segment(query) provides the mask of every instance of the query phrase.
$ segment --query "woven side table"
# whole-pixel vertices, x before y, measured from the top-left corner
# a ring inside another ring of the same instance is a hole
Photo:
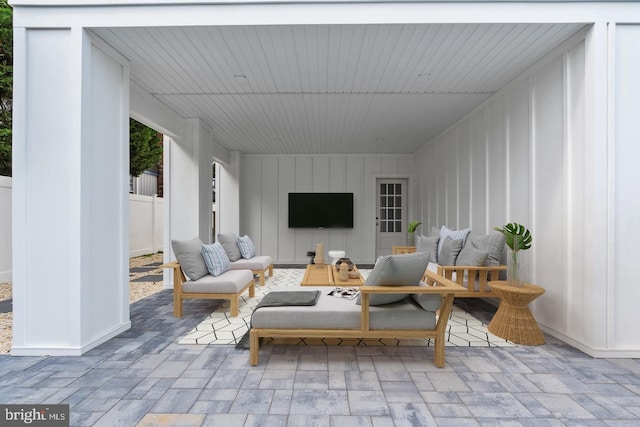
[[[545,343],[544,337],[536,321],[527,305],[545,292],[544,288],[536,285],[529,284],[525,284],[521,287],[509,286],[506,281],[492,281],[488,283],[492,290],[500,299],[499,307],[493,318],[488,326],[488,331],[499,337],[515,343],[527,345],[540,345]]]

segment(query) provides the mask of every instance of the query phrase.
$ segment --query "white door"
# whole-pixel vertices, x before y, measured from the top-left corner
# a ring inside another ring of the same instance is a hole
[[[376,213],[377,211],[376,223],[377,227],[376,236],[376,257],[391,254],[392,246],[402,246],[406,245],[407,234],[406,231],[407,223],[406,219],[407,205],[407,179],[381,179],[376,179],[377,205]]]

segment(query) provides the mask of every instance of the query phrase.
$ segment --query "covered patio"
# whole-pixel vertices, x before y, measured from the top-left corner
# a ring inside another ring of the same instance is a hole
[[[409,215],[429,226],[469,227],[483,233],[510,220],[528,224],[537,238],[526,265],[528,279],[547,290],[532,308],[544,331],[594,357],[639,357],[637,302],[640,292],[634,282],[640,272],[633,250],[640,233],[634,159],[638,156],[636,111],[640,108],[637,47],[640,43],[640,18],[633,2],[412,2],[399,4],[372,2],[160,2],[152,3],[13,0],[15,39],[13,230],[14,336],[12,355],[82,355],[132,328],[127,293],[127,123],[130,116],[166,134],[165,255],[170,260],[170,239],[198,237],[211,242],[211,162],[221,163],[218,229],[251,235],[259,250],[282,262],[306,262],[306,251],[318,242],[344,249],[357,263],[375,260],[375,180],[400,177],[408,182]],[[353,191],[357,221],[349,232],[326,230],[298,231],[286,227],[286,195],[293,191]]]

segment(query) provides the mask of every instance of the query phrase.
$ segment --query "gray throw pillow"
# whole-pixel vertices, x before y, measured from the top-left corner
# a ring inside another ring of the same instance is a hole
[[[365,281],[365,286],[416,286],[420,281],[424,274],[429,262],[428,254],[415,252],[411,254],[391,255],[384,256],[379,259]],[[370,305],[382,305],[400,301],[409,295],[403,293],[401,294],[375,294],[370,296]],[[360,295],[355,303],[360,304]]]
[[[233,233],[217,233],[217,239],[224,249],[230,261],[233,262],[239,260],[242,256],[239,248],[237,242],[237,236]]]
[[[443,243],[438,258],[438,264],[444,266],[451,266],[456,265],[456,260],[462,248],[463,244],[463,240],[453,240],[450,236],[446,236]]]
[[[439,233],[440,239],[438,245],[438,263],[441,265],[455,265],[453,264],[443,264],[440,260],[442,249],[443,244],[446,237],[449,237],[454,240],[462,240],[463,247],[470,230],[469,228],[458,230],[452,230],[446,227],[447,226],[442,226]]]
[[[202,247],[203,243],[197,236],[193,239],[189,240],[172,240],[172,248],[175,256],[185,274],[187,275],[190,280],[197,280],[209,274],[208,270],[204,261],[202,254]]]
[[[485,265],[494,266],[503,264],[503,256],[505,245],[505,236],[501,233],[497,231],[493,231],[486,235],[482,235],[471,233],[468,239],[474,247],[488,252],[488,257]]]
[[[436,263],[437,261],[437,252],[439,237],[439,235],[431,236],[418,235],[416,238],[416,252],[424,252],[429,254],[429,261]]]
[[[465,266],[485,266],[489,253],[488,251],[477,249],[471,244],[468,242],[462,249],[458,255],[456,261],[456,265]]]
[[[412,294],[412,299],[426,311],[435,312],[440,308],[443,299],[441,294]],[[422,281],[418,284],[421,286],[430,286],[423,282]]]

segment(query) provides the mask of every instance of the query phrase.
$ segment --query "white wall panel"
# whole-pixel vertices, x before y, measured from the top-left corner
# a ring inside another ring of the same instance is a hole
[[[328,192],[347,192],[346,188],[347,180],[346,175],[347,161],[346,157],[329,157],[329,183]],[[335,233],[329,232],[327,236],[327,243],[326,250],[337,249],[345,249],[348,236],[353,233],[353,229],[345,229]],[[355,205],[355,200],[354,203],[354,223],[356,222]]]
[[[364,227],[361,232],[363,239],[362,256],[371,261],[375,261],[375,247],[376,243],[375,232],[376,228],[375,221],[377,215],[376,208],[376,195],[375,176],[380,170],[380,158],[373,156],[364,156],[363,176],[362,180],[363,184],[362,201],[363,210],[362,215],[362,226]]]
[[[534,181],[531,231],[535,242],[531,249],[532,257],[526,258],[527,263],[525,267],[534,259],[536,264],[545,265],[545,269],[537,269],[533,274],[526,267],[526,279],[546,288],[545,304],[538,304],[536,308],[545,318],[548,325],[555,328],[562,329],[561,321],[563,306],[564,267],[566,259],[565,233],[566,215],[565,203],[566,191],[565,168],[565,139],[563,121],[563,58],[557,58],[549,66],[537,73],[532,80],[533,172]]]
[[[380,160],[380,172],[386,174],[395,174],[399,173],[397,159],[394,157],[381,157]]]
[[[287,204],[281,206],[279,203],[279,189],[278,185],[279,179],[278,159],[274,157],[262,159],[260,168],[261,172],[260,213],[260,238],[258,242],[254,242],[260,249],[260,255],[269,255],[277,253],[278,245],[278,235],[280,227],[279,217],[286,217]],[[253,235],[250,235],[253,241]]]
[[[458,202],[458,223],[460,227],[466,227],[470,226],[471,220],[471,193],[470,170],[470,151],[471,145],[470,124],[468,120],[460,126],[458,154],[458,184],[457,188]]]
[[[259,240],[261,233],[261,196],[262,186],[261,181],[262,177],[261,170],[261,163],[259,159],[251,158],[242,158],[240,170],[240,192],[241,196],[240,203],[240,222],[239,235],[249,235],[253,239]],[[262,249],[257,241],[256,247],[262,254]]]
[[[312,188],[313,192],[328,192],[330,189],[330,159],[327,157],[312,157]]]
[[[291,261],[296,259],[295,244],[295,235],[293,231],[288,228],[288,193],[295,191],[295,181],[296,159],[292,157],[282,157],[278,159],[278,179],[277,186],[278,192],[277,196],[278,204],[278,216],[277,220],[278,228],[278,234],[276,239],[277,249],[275,253],[270,253],[264,252],[265,255],[270,255],[274,260]],[[262,225],[265,226],[264,220]]]
[[[295,157],[295,181],[294,192],[313,192],[313,157]],[[305,257],[307,251],[314,250],[317,242],[314,243],[311,233],[306,230],[290,230],[294,235],[294,258],[285,261],[291,261]],[[272,258],[284,261],[277,257]]]
[[[614,194],[614,259],[613,263],[615,283],[613,307],[614,307],[612,344],[618,347],[638,346],[640,341],[637,328],[623,326],[640,324],[640,311],[637,304],[640,299],[640,290],[636,281],[640,275],[640,264],[637,260],[637,243],[640,239],[640,189],[638,177],[638,164],[637,160],[640,156],[640,145],[637,138],[640,133],[640,121],[637,114],[640,109],[640,83],[638,79],[640,72],[640,59],[638,55],[638,46],[640,46],[640,25],[617,26],[615,53],[618,59],[616,64],[615,81],[615,153],[613,177],[615,187]]]
[[[389,164],[408,166],[407,156],[359,156],[355,155],[339,156],[334,155],[324,156],[319,155],[299,156],[246,155],[241,158],[241,229],[252,237],[260,253],[271,255],[276,263],[305,263],[309,260],[305,252],[315,250],[316,243],[323,243],[326,251],[333,249],[344,249],[354,262],[371,263],[375,261],[375,178],[386,175],[381,171],[382,159]],[[289,192],[354,192],[354,229],[305,230],[288,228],[288,196]],[[397,175],[395,166],[392,175]]]
[[[458,155],[459,133],[459,127],[448,134],[448,140],[444,147],[446,161],[442,163],[441,171],[445,179],[445,190],[444,195],[445,211],[444,224],[451,228],[459,228],[458,217],[458,176],[459,160]],[[443,165],[447,165],[446,169]]]
[[[501,221],[498,221],[498,225],[511,221],[530,224],[530,216],[529,179],[531,171],[530,134],[530,126],[529,121],[530,113],[529,80],[528,79],[515,87],[505,95],[505,100],[508,129],[507,143],[508,153],[507,175],[508,199],[508,206]]]
[[[406,157],[402,157],[396,158],[397,166],[397,170],[399,174],[409,174],[413,173],[413,156],[408,156]]]
[[[480,233],[485,232],[490,225],[487,224],[488,198],[487,197],[488,190],[487,183],[488,168],[489,168],[488,160],[486,130],[486,122],[483,114],[476,114],[469,119],[470,136],[470,166],[471,170],[470,179],[470,196],[471,198],[470,227],[474,230]]]
[[[489,227],[501,226],[503,221],[496,222],[498,218],[503,218],[507,209],[507,160],[506,131],[507,125],[505,119],[504,96],[499,96],[488,105],[486,109],[488,153],[488,183],[487,192],[489,201],[487,214],[490,221]],[[506,221],[511,221],[508,217]]]
[[[364,205],[364,189],[367,184],[364,172],[364,159],[361,157],[348,157],[346,160],[346,170],[345,191],[354,193],[354,229],[348,230],[344,232],[345,242],[343,247],[346,252],[348,257],[355,259],[367,259],[368,254],[363,251],[364,247],[365,236],[370,232],[369,223],[369,217],[375,216],[375,212],[371,212],[368,206]]]
[[[593,235],[594,225],[587,220],[587,199],[592,190],[588,182],[591,168],[587,167],[586,160],[585,93],[585,49],[583,43],[565,54],[566,91],[567,103],[573,107],[566,109],[567,155],[567,217],[572,219],[565,224],[567,257],[564,281],[564,301],[572,301],[572,310],[562,310],[567,332],[575,339],[583,342],[588,335],[592,333],[591,322],[601,322],[589,313],[587,299],[595,296],[584,286],[598,281],[585,266],[593,265],[588,254],[588,242]]]
[[[425,221],[456,226],[452,212],[458,210],[460,220],[464,217],[466,176],[461,170],[468,157],[471,168],[469,186],[472,229],[490,228],[514,220],[528,226],[533,234],[533,248],[521,254],[525,279],[544,287],[547,292],[530,305],[536,318],[545,330],[593,354],[637,354],[640,342],[633,326],[640,321],[636,303],[640,296],[635,280],[640,274],[638,263],[633,260],[634,244],[637,240],[640,196],[636,180],[628,178],[637,175],[636,159],[640,156],[637,140],[640,86],[637,82],[640,66],[636,53],[640,40],[640,27],[624,26],[616,35],[616,54],[622,58],[616,63],[615,88],[615,141],[609,141],[611,171],[609,178],[602,168],[606,166],[606,140],[591,137],[589,115],[601,111],[587,85],[611,84],[591,72],[588,64],[607,55],[602,43],[574,41],[520,78],[445,132],[428,143],[417,155],[415,164],[420,211]],[[607,188],[615,200],[613,212],[606,203]],[[456,176],[459,185],[457,198],[449,196]],[[605,218],[610,215],[610,227],[591,219]],[[613,270],[607,275],[607,248]],[[608,230],[614,230],[615,242],[607,241]],[[598,117],[601,126],[607,123],[606,118]],[[593,37],[606,36],[602,30]],[[467,157],[460,150],[469,150]]]

